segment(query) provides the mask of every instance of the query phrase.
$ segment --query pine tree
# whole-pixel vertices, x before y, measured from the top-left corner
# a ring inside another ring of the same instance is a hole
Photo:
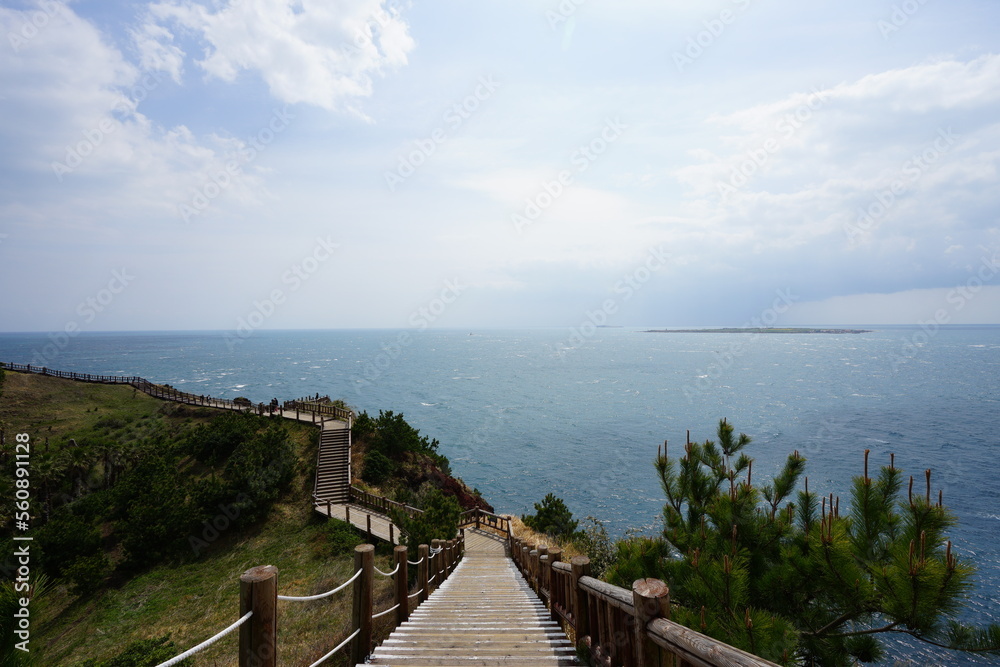
[[[880,636],[903,633],[935,646],[1000,656],[1000,624],[976,629],[955,620],[970,586],[974,566],[958,559],[946,534],[956,519],[931,492],[931,470],[925,472],[925,493],[914,493],[912,476],[904,493],[904,476],[891,457],[874,478],[868,475],[868,449],[864,457],[864,474],[854,479],[849,505],[842,514],[839,498],[809,492],[807,477],[802,490],[791,500],[805,469],[805,460],[797,451],[791,454],[776,477],[764,486],[755,486],[752,475],[753,461],[744,451],[752,440],[722,420],[717,430],[717,442],[687,443],[679,459],[660,451],[654,463],[666,498],[663,538],[619,542],[617,563],[608,571],[608,580],[625,587],[641,576],[662,578],[671,588],[672,620],[781,664],[836,666],[878,661],[884,654]]]

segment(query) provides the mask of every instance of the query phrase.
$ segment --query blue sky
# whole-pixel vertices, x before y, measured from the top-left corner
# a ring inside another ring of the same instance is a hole
[[[577,0],[480,2],[222,0],[0,2],[0,283],[4,292],[0,331],[400,327],[576,326],[589,319],[625,326],[743,325],[766,315],[777,323],[1000,323],[1000,6],[990,1],[812,2],[725,0],[699,3]]]

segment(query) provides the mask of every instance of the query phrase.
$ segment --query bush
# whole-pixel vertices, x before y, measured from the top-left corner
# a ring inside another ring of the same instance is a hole
[[[178,471],[174,461],[166,458],[152,458],[144,461],[124,476],[114,488],[116,514],[121,518],[117,530],[128,562],[133,565],[143,565],[153,563],[178,552],[181,547],[187,544],[186,539],[193,529],[197,515],[188,498],[189,480]]]
[[[436,459],[443,458],[438,452],[439,442],[420,435],[419,431],[405,421],[403,414],[396,414],[392,411],[380,411],[378,418],[374,420],[365,413],[358,417],[354,425],[353,434],[358,439],[365,437],[371,440],[371,449],[380,452],[389,458],[398,460],[407,452],[425,453]]]
[[[72,565],[78,560],[103,555],[100,533],[91,524],[67,509],[63,509],[39,530],[37,536],[38,543],[44,555],[44,569],[51,576],[64,578]]]
[[[602,522],[592,516],[588,516],[585,520],[588,525],[582,530],[577,532],[575,542],[578,548],[586,554],[590,560],[591,566],[591,577],[601,578],[609,566],[615,561],[615,548]]]
[[[546,534],[556,539],[565,539],[569,540],[574,538],[578,522],[572,518],[572,514],[565,504],[563,500],[550,493],[548,493],[541,503],[534,503],[536,515],[522,515],[522,520],[527,527],[537,532]]]
[[[240,513],[236,522],[238,526],[244,526],[255,522],[265,517],[274,502],[291,481],[294,473],[295,456],[285,428],[278,424],[272,424],[265,430],[238,446],[226,464],[224,476],[240,499],[233,503],[233,507]]]
[[[420,544],[430,544],[433,539],[447,540],[454,538],[457,532],[457,524],[461,509],[455,497],[445,495],[440,489],[432,488],[424,495],[423,513],[414,517],[394,508],[391,513],[391,518],[404,534],[403,541],[411,552],[415,553]]]
[[[393,472],[395,467],[392,461],[379,451],[369,451],[366,455],[361,475],[362,479],[366,482],[373,485],[379,485],[388,478]]]
[[[337,519],[330,519],[324,528],[324,532],[329,548],[329,555],[334,556],[339,556],[353,552],[354,548],[358,545],[362,543],[362,539],[358,534],[353,525]]]
[[[256,432],[258,424],[257,419],[254,415],[230,412],[216,417],[208,424],[199,426],[186,439],[186,450],[199,460],[210,465],[214,465],[227,459],[239,445],[247,441]]]
[[[78,558],[64,571],[64,575],[72,584],[73,592],[80,596],[87,596],[100,588],[104,579],[110,572],[112,568],[109,558],[102,552],[94,555]]]

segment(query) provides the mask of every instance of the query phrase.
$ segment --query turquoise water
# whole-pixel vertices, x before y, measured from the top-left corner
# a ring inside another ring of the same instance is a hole
[[[629,528],[656,531],[663,502],[651,463],[658,445],[683,446],[687,428],[697,441],[714,437],[715,425],[723,417],[754,438],[755,480],[771,474],[794,448],[807,455],[811,490],[843,494],[862,469],[863,449],[872,449],[872,462],[882,464],[894,451],[897,465],[915,476],[921,489],[924,468],[933,469],[932,485],[962,522],[952,535],[961,554],[976,561],[980,571],[970,613],[976,618],[1000,618],[1000,493],[996,470],[1000,393],[1000,327],[938,329],[883,328],[860,335],[652,334],[629,329],[600,329],[584,340],[571,339],[564,329],[509,331],[257,331],[238,343],[220,333],[86,334],[54,341],[40,334],[0,334],[0,360],[94,373],[135,374],[200,394],[265,401],[318,393],[343,397],[359,410],[395,409],[429,437],[439,439],[455,473],[477,488],[502,512],[524,512],[550,491],[562,496],[576,516],[596,515],[618,536]],[[916,664],[987,664],[986,659],[942,659],[923,653]]]

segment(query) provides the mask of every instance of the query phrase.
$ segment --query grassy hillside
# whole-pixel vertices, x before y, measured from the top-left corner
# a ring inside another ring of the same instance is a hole
[[[266,419],[253,423],[248,439],[257,441],[258,449],[191,453],[220,417],[220,411],[162,402],[127,387],[87,384],[41,376],[7,372],[0,398],[0,426],[6,438],[0,484],[9,497],[13,490],[12,434],[27,433],[32,437],[33,535],[45,534],[45,519],[71,521],[95,538],[96,556],[85,564],[102,563],[91,590],[84,592],[66,577],[55,578],[53,587],[32,602],[32,655],[37,665],[80,665],[90,659],[107,660],[135,640],[169,635],[180,651],[200,642],[238,618],[238,578],[252,566],[271,564],[278,568],[281,594],[303,595],[326,591],[348,578],[353,568],[351,549],[362,537],[339,530],[309,509],[318,429],[281,419],[281,444],[295,455],[290,475],[263,519],[223,528],[217,534],[195,518],[179,516],[173,525],[186,527],[155,538],[172,546],[148,563],[129,555],[126,525],[135,519],[132,499],[121,490],[130,488],[138,504],[146,490],[137,474],[155,460],[169,461],[174,479],[186,485],[179,501],[202,512],[220,497],[226,506],[236,483],[258,484],[260,479],[239,477],[275,434]],[[282,664],[310,664],[349,634],[350,590],[329,599],[307,603],[279,602],[279,657]],[[195,657],[194,665],[236,665],[234,634]],[[379,579],[375,609],[390,607],[390,579]],[[12,510],[6,503],[0,512],[5,527],[11,528]],[[377,566],[391,570],[387,548],[377,556]],[[60,554],[37,554],[48,570]],[[198,516],[211,522],[224,512],[220,509]],[[271,471],[266,458],[257,462],[264,473]],[[33,561],[32,577],[37,577],[43,564]],[[178,509],[166,500],[163,514]],[[239,466],[226,465],[242,454]]]

